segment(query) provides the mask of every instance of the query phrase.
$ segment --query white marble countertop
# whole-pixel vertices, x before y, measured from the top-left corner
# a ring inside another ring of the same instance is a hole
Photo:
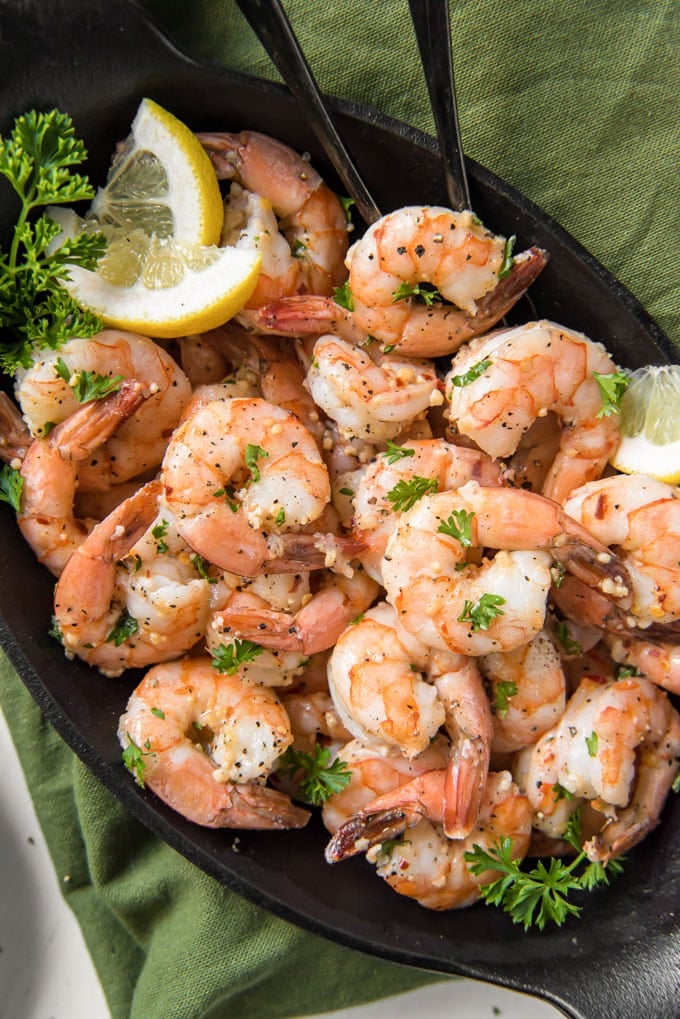
[[[107,1019],[109,1012],[77,922],[63,899],[4,717],[0,716],[0,833],[0,1019]],[[554,1019],[563,1013],[544,1002],[490,985],[464,979],[432,986],[372,1004],[332,1013],[333,1019],[412,1019],[414,1014],[429,1019]]]

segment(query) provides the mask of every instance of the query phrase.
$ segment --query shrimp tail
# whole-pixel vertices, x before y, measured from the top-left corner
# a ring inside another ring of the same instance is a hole
[[[60,456],[65,460],[79,461],[88,457],[94,448],[104,443],[115,431],[119,425],[130,418],[148,397],[145,387],[137,380],[129,379],[123,382],[118,390],[102,400],[88,404],[86,441],[78,442],[77,440],[83,429],[83,415],[75,414],[63,421],[59,427],[57,446]]]
[[[549,261],[549,255],[547,250],[533,246],[514,258],[510,271],[489,294],[477,301],[477,311],[467,319],[469,331],[462,339],[468,339],[486,332],[499,322],[502,317],[516,304],[543,270]]]
[[[328,844],[325,850],[325,859],[330,864],[342,861],[392,839],[399,838],[408,827],[412,827],[427,816],[427,810],[423,804],[411,803],[406,805],[384,809],[373,812],[363,811],[356,814],[340,827]]]
[[[267,541],[270,555],[262,567],[265,573],[288,573],[333,567],[337,561],[348,561],[358,556],[366,547],[366,543],[353,537],[332,535],[328,533],[306,534],[290,533],[270,536]]]
[[[631,585],[628,571],[622,560],[610,548],[599,542],[580,525],[565,514],[561,514],[562,530],[551,545],[551,552],[556,560],[574,576],[590,588],[597,588],[610,598],[623,599],[630,595]]]
[[[469,835],[477,823],[487,781],[490,755],[489,745],[480,748],[480,739],[467,738],[457,750],[446,770],[443,805],[443,824],[446,837],[453,839],[463,839]]]
[[[33,439],[30,432],[17,406],[6,393],[0,391],[0,459],[7,463],[17,459],[22,461]]]
[[[229,805],[212,826],[262,830],[297,829],[304,827],[310,819],[310,812],[295,805],[286,794],[266,786],[254,784],[238,784],[227,788]]]
[[[341,336],[351,342],[360,342],[365,338],[365,334],[352,325],[351,319],[346,310],[331,297],[304,294],[283,297],[268,303],[258,309],[254,316],[255,322],[258,328],[269,333],[286,336],[319,335],[328,333]]]

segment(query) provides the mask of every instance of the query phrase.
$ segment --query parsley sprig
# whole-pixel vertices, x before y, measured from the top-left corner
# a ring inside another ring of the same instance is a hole
[[[599,389],[602,400],[602,407],[595,417],[600,418],[620,413],[621,402],[630,382],[630,378],[624,371],[605,374],[592,372]]]
[[[433,286],[426,283],[419,283],[411,284],[407,282],[402,282],[393,293],[392,298],[393,304],[402,299],[417,298],[429,308],[436,301],[441,301],[441,293]]]
[[[310,804],[321,805],[331,796],[342,791],[348,784],[351,778],[351,771],[346,762],[337,759],[331,763],[331,749],[316,743],[311,754],[289,747],[279,759],[277,769],[283,776],[290,777],[299,784],[300,792]]]
[[[456,618],[461,622],[470,622],[472,626],[472,632],[477,632],[481,629],[487,630],[496,617],[506,614],[499,606],[505,603],[506,599],[502,596],[491,593],[484,593],[476,602],[465,599],[462,613]]]
[[[24,479],[19,470],[6,463],[0,470],[0,500],[8,503],[18,513],[21,507],[21,498],[23,487]]]
[[[225,673],[229,675],[235,675],[241,666],[253,661],[263,653],[264,649],[261,645],[246,639],[237,639],[226,645],[222,643],[216,647],[212,649],[212,656],[211,665],[220,673]]]
[[[587,857],[581,846],[580,811],[576,811],[570,818],[564,837],[577,851],[577,856],[568,864],[557,858],[551,858],[547,867],[542,859],[529,871],[522,870],[520,861],[512,858],[513,839],[504,835],[487,850],[475,843],[472,851],[463,853],[472,875],[478,876],[488,870],[500,872],[500,877],[479,887],[486,904],[501,906],[510,916],[514,923],[523,925],[525,931],[535,925],[541,931],[549,921],[560,927],[570,915],[579,916],[583,908],[568,899],[573,892],[589,891],[600,885],[608,883],[610,875],[618,875],[623,871],[622,860],[612,860],[607,865],[597,862],[589,862],[583,867]]]
[[[5,177],[18,196],[21,204],[8,252],[0,249],[0,326],[8,330],[11,340],[0,344],[0,368],[11,374],[20,366],[29,367],[32,347],[56,349],[70,337],[90,337],[102,327],[100,320],[91,313],[80,308],[61,284],[69,277],[70,264],[93,270],[104,251],[106,242],[102,234],[86,232],[65,240],[53,250],[62,228],[45,212],[33,219],[36,210],[49,205],[70,204],[94,197],[94,190],[87,178],[71,169],[84,161],[87,155],[83,143],[76,139],[71,118],[55,109],[46,113],[31,111],[17,118],[8,137],[0,137],[0,175]]]
[[[415,475],[409,480],[401,479],[386,495],[387,500],[391,503],[395,511],[409,511],[425,494],[436,493],[438,489],[438,478],[426,478]]]
[[[80,403],[85,403],[96,399],[100,399],[118,390],[124,380],[124,376],[120,375],[112,376],[104,376],[94,372],[83,370],[72,373],[61,356],[55,363],[55,370],[58,376],[64,380],[73,390],[76,400]]]

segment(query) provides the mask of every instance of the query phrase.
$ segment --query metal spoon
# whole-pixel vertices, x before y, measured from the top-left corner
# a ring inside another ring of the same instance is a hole
[[[449,202],[452,208],[460,211],[472,208],[471,204],[468,181],[460,136],[451,52],[449,6],[448,0],[409,0],[409,7],[427,83],[439,144]]]
[[[279,0],[236,0],[239,7],[275,65],[289,89],[303,108],[305,115],[363,219],[369,225],[381,217],[381,213],[363,181],[354,161],[345,147],[332,121],[324,100]]]

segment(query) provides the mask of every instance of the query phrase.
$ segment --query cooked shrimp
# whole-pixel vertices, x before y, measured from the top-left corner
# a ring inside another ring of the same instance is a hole
[[[443,724],[453,744],[446,783],[446,830],[451,835],[474,825],[488,768],[490,747],[493,731],[490,708],[476,665],[462,656],[433,651],[400,627],[394,609],[382,602],[367,612],[339,638],[330,656],[328,668],[329,688],[340,719],[349,731],[368,746],[385,750],[397,749],[410,759],[422,753]]]
[[[528,643],[510,651],[481,656],[479,660],[480,671],[491,688],[491,700],[494,707],[493,719],[494,733],[492,750],[497,753],[511,752],[535,743],[543,733],[556,723],[564,711],[566,700],[566,681],[559,654],[545,631],[541,631]]]
[[[210,562],[233,573],[248,576],[261,572],[295,572],[325,565],[326,557],[314,536],[294,533],[320,517],[331,495],[327,470],[312,436],[292,414],[258,398],[211,402],[197,407],[174,432],[162,465],[162,477],[167,505],[176,517],[181,534],[192,548]]]
[[[160,482],[149,483],[120,505],[91,531],[69,558],[55,589],[54,614],[67,656],[78,656],[107,675],[118,676],[127,668],[144,667],[178,657],[194,646],[204,634],[208,610],[208,581],[202,577],[195,559],[179,535],[167,508],[159,510]]]
[[[605,642],[614,661],[637,670],[654,683],[673,694],[680,695],[680,645],[661,642],[657,643],[638,638],[607,635]]]
[[[573,797],[596,801],[592,804],[605,815],[602,830],[584,846],[590,859],[606,861],[636,845],[658,822],[661,809],[675,777],[680,751],[680,717],[664,692],[642,676],[614,681],[585,676],[569,701],[564,714],[555,727],[544,734],[535,746],[520,752],[518,774],[537,815],[536,826],[549,834],[559,835],[553,816],[565,802],[556,795],[555,786],[559,785]],[[572,802],[568,808],[562,807],[562,818],[578,805]]]
[[[551,562],[553,557],[588,583],[625,596],[625,570],[613,554],[567,516],[557,504],[534,493],[509,488],[483,487],[473,480],[456,491],[425,495],[401,516],[388,541],[381,571],[388,601],[396,607],[401,624],[430,647],[472,655],[511,650],[530,641],[543,627],[548,593],[552,581]],[[493,559],[485,559],[477,566],[466,555],[484,548],[500,550]]]
[[[133,693],[119,722],[118,735],[124,751],[133,745],[137,748],[136,780],[152,789],[158,797],[189,820],[206,827],[268,829],[304,827],[310,817],[307,811],[293,805],[288,797],[262,784],[292,740],[286,713],[274,693],[237,675],[218,674],[206,657],[188,658],[151,668]]]
[[[407,441],[399,450],[391,452],[389,448],[375,457],[351,485],[353,506],[353,531],[368,547],[361,554],[361,560],[370,576],[382,583],[382,560],[388,540],[399,516],[395,504],[400,485],[412,483],[414,478],[427,479],[435,491],[455,490],[472,479],[483,485],[496,485],[502,482],[502,469],[481,451],[451,444],[439,439]]]
[[[279,695],[288,715],[296,749],[309,753],[320,739],[327,745],[342,747],[352,739],[351,734],[341,723],[328,690],[326,674],[327,653],[321,653],[311,657],[305,665],[302,679],[293,687],[282,690]],[[323,679],[323,686],[316,681],[316,676]],[[309,680],[310,672],[313,678]]]
[[[119,390],[98,401],[85,404],[50,432],[47,438],[34,438],[24,457],[21,469],[23,484],[18,524],[22,534],[42,564],[56,576],[60,574],[71,554],[85,538],[89,529],[88,521],[75,517],[74,502],[81,463],[107,441],[117,428],[140,408],[146,398],[142,385],[131,380],[122,384]]]
[[[626,566],[630,577],[631,599],[626,608],[631,619],[629,625],[644,628],[654,625],[663,627],[680,619],[680,567],[678,559],[678,549],[680,542],[680,500],[677,487],[640,475],[615,475],[587,484],[576,490],[564,504],[565,512],[577,520],[604,545],[615,546]]]
[[[312,579],[309,575],[290,575],[297,583],[297,593],[285,607],[272,606],[270,602],[257,597],[251,589],[251,605],[229,603],[219,614],[218,624],[224,634],[247,639],[274,650],[300,652],[306,656],[326,650],[334,645],[346,627],[372,604],[378,593],[378,586],[359,565],[349,578],[325,571]]]
[[[470,873],[464,855],[476,845],[488,850],[504,835],[512,838],[512,858],[521,859],[529,848],[531,827],[531,809],[527,797],[520,793],[508,771],[489,774],[477,825],[465,839],[448,839],[440,824],[436,823],[438,796],[421,798],[428,780],[435,788],[441,781],[441,773],[432,772],[408,786],[404,785],[370,804],[338,831],[326,849],[326,858],[330,864],[367,849],[367,859],[377,865],[377,873],[398,893],[414,899],[427,908],[441,910],[468,907],[480,898],[480,886],[495,880],[496,872],[488,871],[476,876]],[[430,811],[436,815],[432,820],[425,819]],[[407,830],[407,836],[399,841],[398,836]]]
[[[311,293],[328,295],[347,278],[343,263],[348,243],[348,223],[342,204],[306,159],[275,139],[256,132],[244,131],[239,134],[217,133],[197,135],[213,160],[218,179],[232,179],[253,194],[251,207],[242,218],[245,227],[250,214],[249,235],[255,247],[264,247],[268,256],[264,271],[269,279],[263,282],[257,297],[248,302],[247,308],[257,308],[271,287],[292,294],[303,287]],[[279,225],[289,245],[288,259],[271,240],[276,223],[265,216],[269,204],[280,221]]]
[[[394,354],[381,354],[378,350],[362,349],[330,335],[319,337],[314,347],[313,358],[307,375],[306,384],[316,404],[337,423],[340,436],[345,439],[360,438],[374,443],[393,438],[412,422],[425,416],[429,408],[443,403],[434,364],[423,360],[409,360]]]
[[[330,302],[287,298],[263,308],[257,320],[266,328],[296,333],[330,331],[339,326],[345,338],[371,336],[410,357],[433,357],[451,353],[472,337],[487,331],[508,312],[546,265],[547,254],[535,247],[514,258],[507,268],[505,239],[486,230],[470,212],[455,212],[441,207],[413,206],[397,210],[379,219],[348,251],[346,261],[353,307],[349,312]],[[416,301],[425,290],[426,304]],[[436,290],[427,294],[428,285]],[[319,328],[325,317],[327,326]]]
[[[505,458],[514,453],[523,435],[537,418],[553,411],[560,417],[563,426],[559,451],[552,463],[543,484],[543,494],[561,503],[577,487],[600,476],[618,440],[619,428],[617,415],[602,416],[602,395],[593,373],[608,375],[617,372],[617,367],[602,345],[575,331],[545,320],[501,331],[471,342],[454,357],[447,381],[451,402],[451,423],[491,456]],[[464,385],[454,385],[452,380],[463,378],[471,369],[486,366],[476,377]]]
[[[446,768],[450,754],[450,743],[444,735],[437,735],[422,753],[412,758],[407,758],[397,750],[385,750],[367,746],[359,740],[352,740],[340,748],[335,758],[348,766],[349,781],[341,791],[330,796],[323,805],[322,816],[325,827],[333,834],[354,816],[378,798],[412,782],[417,777]]]
[[[74,389],[77,378],[87,372],[105,377],[142,380],[150,395],[142,406],[92,453],[90,461],[82,463],[79,469],[79,484],[82,489],[101,489],[130,479],[160,464],[170,435],[191,395],[190,383],[174,359],[155,342],[143,336],[118,330],[107,329],[88,339],[71,339],[57,350],[42,350],[31,368],[17,372],[16,396],[33,435],[42,435],[47,425],[52,426],[73,414],[80,407]],[[59,360],[66,366],[69,377],[57,370]]]

